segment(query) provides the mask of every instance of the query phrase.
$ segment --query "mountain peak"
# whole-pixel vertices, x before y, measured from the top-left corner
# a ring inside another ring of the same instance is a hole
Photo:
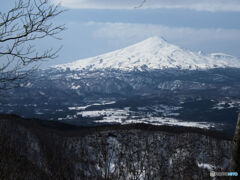
[[[138,43],[137,43],[134,45],[132,46],[139,46],[147,48],[147,49],[152,48],[160,48],[162,47],[172,45],[166,41],[163,37],[153,36],[154,37],[150,37]]]
[[[140,70],[153,69],[164,69],[168,68],[187,69],[191,70],[198,69],[222,68],[229,67],[233,67],[240,68],[240,60],[232,56],[220,55],[207,54],[189,51],[169,43],[163,38],[155,36],[125,48],[101,55],[90,58],[78,60],[74,62],[66,64],[54,66],[54,68],[63,69],[69,68],[72,70],[79,70],[86,69],[91,70],[110,69],[114,69],[130,71],[136,69]]]
[[[153,36],[151,37],[150,37],[142,41],[142,42],[147,43],[147,42],[152,43],[167,43],[166,39],[162,37],[157,36]]]

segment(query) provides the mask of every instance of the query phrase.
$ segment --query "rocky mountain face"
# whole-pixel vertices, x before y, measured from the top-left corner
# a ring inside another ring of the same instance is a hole
[[[89,128],[72,126],[54,121],[46,121],[34,119],[23,119],[18,116],[6,115],[0,115],[0,179],[97,179],[192,179],[210,179],[209,172],[214,171],[223,172],[228,171],[229,163],[231,152],[231,138],[223,133],[195,128],[178,127],[168,126],[155,126],[144,124],[118,125],[90,127]]]

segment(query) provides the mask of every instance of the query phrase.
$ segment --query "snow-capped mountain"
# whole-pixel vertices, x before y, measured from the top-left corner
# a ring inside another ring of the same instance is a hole
[[[205,54],[188,50],[183,49],[175,45],[169,43],[162,38],[156,37],[152,37],[143,41],[125,48],[101,55],[95,57],[84,59],[78,60],[70,63],[59,65],[54,66],[54,68],[60,69],[81,70],[85,69],[89,70],[110,69],[115,69],[127,71],[130,71],[135,69],[140,70],[153,69],[153,70],[170,68],[185,69],[193,70],[200,69],[207,69],[218,68],[233,67],[240,68],[240,60],[237,58],[223,53]]]
[[[12,113],[19,114],[25,117],[35,117],[45,119],[55,119],[79,125],[92,125],[108,123],[118,123],[122,124],[137,123],[147,123],[157,125],[161,125],[166,124],[170,125],[193,126],[204,128],[210,128],[223,129],[226,131],[231,132],[235,129],[236,117],[240,109],[240,63],[238,59],[229,55],[219,53],[207,55],[200,52],[192,52],[170,44],[163,39],[157,37],[153,37],[129,47],[109,53],[95,57],[76,61],[68,64],[58,65],[53,68],[37,71],[36,74],[20,84],[21,88],[11,90],[2,100],[0,104],[0,112],[5,113]]]

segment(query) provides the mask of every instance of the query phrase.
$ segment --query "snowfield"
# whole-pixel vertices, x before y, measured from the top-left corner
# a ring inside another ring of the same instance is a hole
[[[218,124],[214,123],[206,122],[196,122],[184,121],[177,119],[178,113],[174,112],[182,108],[183,107],[174,107],[163,105],[142,107],[138,108],[139,112],[130,110],[130,107],[126,107],[122,109],[114,109],[92,110],[86,110],[87,107],[103,105],[108,104],[114,104],[114,101],[111,102],[97,103],[90,105],[75,107],[69,107],[68,109],[77,112],[73,117],[69,116],[66,118],[71,119],[78,117],[94,118],[98,119],[93,121],[96,123],[117,123],[124,124],[139,123],[143,123],[157,125],[169,125],[191,127],[205,128],[207,129],[219,127],[223,126],[223,124],[219,123]],[[153,112],[148,112],[148,110],[153,110]]]

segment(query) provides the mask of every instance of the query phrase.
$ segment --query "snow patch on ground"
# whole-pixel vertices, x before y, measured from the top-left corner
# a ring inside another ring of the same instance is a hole
[[[77,90],[78,89],[82,87],[80,85],[74,86],[76,85],[72,85],[71,89]]]
[[[164,117],[153,117],[150,115],[146,117],[138,116],[130,116],[131,112],[131,111],[126,110],[114,109],[105,109],[107,110],[95,111],[88,111],[78,112],[77,116],[78,115],[82,115],[84,117],[102,117],[104,118],[100,120],[96,120],[93,122],[100,123],[117,123],[124,124],[139,123],[143,123],[157,125],[173,125],[189,127],[208,128],[206,129],[213,128],[217,125],[216,124],[207,122],[196,122],[182,121],[174,118]]]
[[[95,103],[83,106],[72,107],[68,107],[69,110],[84,110],[89,107],[93,106],[97,106],[106,105],[113,104],[116,102],[114,101],[106,102],[104,101],[100,103]]]
[[[240,101],[236,100],[232,100],[230,101],[224,100],[226,101],[221,101],[219,102],[214,106],[211,108],[214,109],[220,110],[225,109],[236,108],[240,109]]]
[[[205,163],[201,163],[197,162],[198,167],[205,169],[208,169],[209,171],[213,171],[216,167],[210,164]]]

